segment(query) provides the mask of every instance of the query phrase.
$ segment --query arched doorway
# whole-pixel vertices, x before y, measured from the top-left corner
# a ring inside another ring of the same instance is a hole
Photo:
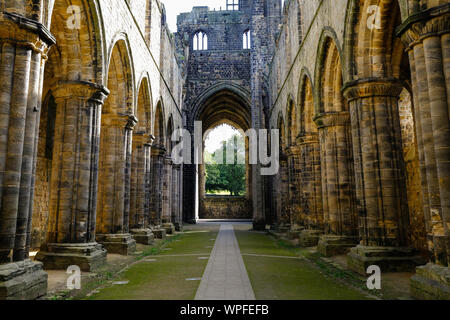
[[[220,84],[211,88],[200,95],[194,104],[194,109],[191,116],[188,120],[188,129],[199,137],[199,147],[197,157],[193,157],[201,159],[200,164],[184,165],[184,207],[185,219],[190,220],[195,220],[199,218],[202,210],[204,210],[204,201],[206,198],[204,174],[205,174],[205,168],[203,160],[203,156],[205,133],[221,124],[227,124],[246,133],[251,127],[251,118],[250,111],[249,94],[246,90],[239,86],[230,84]],[[245,204],[242,208],[246,211],[252,212],[250,218],[254,216],[251,202],[253,197],[252,174],[251,165],[248,160],[248,156],[246,156],[246,189]],[[250,137],[245,135],[245,145],[246,155],[248,155],[250,141]],[[195,147],[193,143],[192,154],[195,156]],[[192,191],[192,185],[196,186]]]

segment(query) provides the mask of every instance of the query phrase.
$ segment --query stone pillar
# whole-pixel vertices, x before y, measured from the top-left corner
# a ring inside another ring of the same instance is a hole
[[[290,231],[291,225],[291,221],[288,202],[289,194],[289,187],[288,158],[285,153],[280,153],[280,167],[279,172],[276,178],[276,187],[274,191],[276,199],[277,224],[276,229],[280,232],[285,233]]]
[[[416,269],[417,274],[411,278],[411,290],[416,297],[422,299],[450,299],[450,201],[450,75],[450,3],[413,14],[398,30],[407,46],[410,61],[414,103],[415,118],[421,171],[423,200],[428,244],[431,260],[427,265]]]
[[[318,251],[326,256],[331,256],[345,253],[358,242],[357,221],[357,217],[354,192],[353,163],[351,146],[350,123],[350,116],[348,112],[339,112],[337,113],[326,113],[318,115],[315,120],[319,130],[321,157],[322,191],[325,235],[321,236],[318,245]]]
[[[130,178],[131,160],[132,138],[133,128],[136,124],[137,120],[134,116],[114,114],[104,114],[102,119],[100,156],[102,165],[99,175],[100,181],[98,199],[97,234],[97,241],[105,247],[109,253],[115,253],[125,255],[133,253],[136,248],[136,242],[132,237],[129,231],[130,193]]]
[[[181,190],[182,183],[181,176],[182,171],[181,170],[181,165],[175,165],[175,163],[172,167],[173,171],[172,172],[172,199],[173,203],[172,208],[172,222],[174,226],[176,231],[180,232],[183,228],[183,224],[181,212],[181,203],[180,201],[182,193]]]
[[[301,189],[299,173],[300,173],[300,150],[297,146],[293,145],[288,148],[286,152],[287,156],[288,170],[288,196],[287,198],[290,215],[290,224],[291,228],[289,232],[289,238],[293,239],[297,239],[300,232],[303,228],[303,222],[301,214],[300,193],[300,189]]]
[[[45,269],[66,269],[72,265],[77,265],[84,271],[92,271],[106,262],[106,251],[95,241],[96,229],[96,215],[99,156],[100,120],[103,103],[109,93],[104,87],[89,83],[78,83],[59,83],[57,88],[53,92],[57,106],[57,110],[51,185],[49,224],[46,243],[41,246],[41,250],[36,257],[36,260],[43,262]]]
[[[42,263],[32,262],[29,258],[29,250],[31,238],[31,227],[36,161],[39,131],[39,124],[43,79],[43,70],[48,49],[56,40],[42,24],[19,15],[5,12],[0,13],[0,135],[0,299],[34,299],[46,294],[47,288],[47,275],[43,270]]]
[[[165,146],[155,145],[152,147],[151,154],[152,169],[151,176],[151,198],[150,209],[151,219],[153,227],[153,232],[156,238],[162,239],[166,237],[166,230],[161,227],[162,223],[163,201],[163,190],[164,168],[164,160],[166,151]]]
[[[301,219],[304,230],[300,233],[299,240],[299,244],[304,247],[317,246],[319,238],[323,233],[324,223],[321,178],[322,180],[320,165],[321,167],[319,137],[318,133],[302,133],[297,139],[297,143],[299,150],[299,184],[300,188],[299,193],[299,202]]]
[[[174,234],[175,230],[175,226],[172,222],[172,209],[174,204],[172,196],[173,196],[173,183],[172,179],[173,169],[172,170],[173,162],[170,157],[164,157],[164,168],[163,185],[162,222],[162,228],[166,230],[166,234]]]
[[[131,197],[130,206],[130,231],[137,243],[148,245],[151,245],[154,241],[154,237],[150,223],[149,200],[149,185],[151,165],[151,148],[154,138],[144,133],[135,133],[133,136],[133,146],[131,172],[131,189],[130,193]]]
[[[397,80],[383,79],[363,79],[347,84],[344,89],[344,94],[349,102],[351,116],[354,151],[357,201],[358,200],[360,245],[352,249],[348,256],[348,264],[351,269],[365,275],[368,267],[372,265],[378,265],[383,272],[400,271],[412,271],[421,260],[414,250],[409,247],[409,216],[406,189],[405,174],[400,123],[398,105],[398,100],[403,87]]]

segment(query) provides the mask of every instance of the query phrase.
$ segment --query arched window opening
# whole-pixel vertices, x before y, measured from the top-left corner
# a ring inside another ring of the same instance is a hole
[[[201,31],[199,31],[194,35],[193,44],[193,50],[196,51],[204,50],[208,50],[208,38],[207,34]]]
[[[248,30],[244,32],[243,37],[243,49],[246,50],[251,49],[251,34],[250,30]]]

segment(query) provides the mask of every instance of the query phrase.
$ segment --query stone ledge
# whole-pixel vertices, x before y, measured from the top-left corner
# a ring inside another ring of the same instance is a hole
[[[329,257],[342,254],[348,253],[358,242],[358,238],[356,237],[341,236],[333,235],[322,235],[319,240],[317,247],[317,251],[326,257]]]
[[[425,266],[418,267],[416,270],[416,274],[410,280],[411,291],[415,298],[426,300],[450,300],[450,269],[447,267],[440,266],[430,263]]]
[[[317,246],[321,236],[323,232],[322,231],[312,230],[304,230],[300,232],[299,237],[299,245],[302,247],[313,247]]]
[[[130,231],[135,241],[140,244],[148,245],[152,245],[154,242],[155,236],[151,230],[149,229],[132,229]]]
[[[106,257],[107,253],[99,243],[91,243],[87,244],[48,244],[43,246],[43,250],[38,253],[35,260],[42,262],[46,270],[66,270],[69,266],[76,265],[83,271],[90,272],[97,269],[106,263]]]
[[[419,265],[423,265],[426,263],[426,259],[418,254],[417,250],[412,248],[396,247],[369,247],[360,245],[351,249],[347,257],[348,266],[352,270],[363,275],[367,274],[367,268],[372,265],[376,265],[380,267],[383,272],[415,272],[416,267]]]
[[[46,295],[47,291],[47,281],[48,277],[46,272],[43,271],[43,266],[41,262],[36,263],[29,260],[4,265],[0,265],[0,300],[33,300]]]
[[[125,255],[130,255],[136,251],[136,241],[132,238],[131,234],[97,234],[97,241],[104,246],[108,253],[111,253]]]

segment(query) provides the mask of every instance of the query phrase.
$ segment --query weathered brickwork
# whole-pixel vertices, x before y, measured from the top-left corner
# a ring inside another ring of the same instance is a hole
[[[174,40],[166,25],[164,7],[158,0],[138,1],[78,0],[32,1],[6,1],[1,1],[0,31],[1,81],[5,85],[0,91],[2,122],[0,189],[1,198],[0,221],[0,298],[36,298],[46,293],[47,276],[41,269],[64,269],[71,265],[78,265],[84,272],[96,269],[105,262],[106,252],[128,254],[134,250],[136,241],[149,245],[162,226],[153,224],[160,221],[167,204],[181,208],[180,187],[175,192],[168,186],[178,184],[173,175],[166,175],[164,194],[156,219],[151,219],[151,187],[163,177],[151,174],[151,152],[155,139],[168,147],[168,141],[160,137],[165,129],[182,127],[182,99],[183,79],[177,58]],[[29,247],[40,249],[35,263],[28,259]],[[169,215],[170,222],[180,224],[181,209]],[[162,124],[154,125],[158,105]],[[30,285],[16,291],[21,280]],[[23,270],[12,274],[8,270]]]
[[[449,299],[450,227],[450,119],[449,115],[450,5],[447,0],[285,0],[283,9],[279,0],[241,0],[237,11],[213,11],[200,6],[178,16],[178,32],[172,35],[167,27],[164,7],[159,0],[51,0],[0,0],[0,251],[0,299],[33,299],[46,294],[47,276],[43,269],[64,269],[77,264],[86,272],[102,266],[108,253],[131,254],[139,243],[146,244],[182,228],[183,221],[192,221],[199,217],[253,217],[255,230],[269,227],[297,238],[301,246],[316,246],[323,255],[347,254],[348,268],[365,275],[368,266],[376,264],[385,272],[417,271],[410,284],[414,296],[425,299]],[[202,134],[223,122],[241,129],[280,129],[280,169],[275,176],[261,176],[261,165],[247,164],[247,198],[237,199],[207,199],[204,184],[204,165],[175,164],[170,154],[174,146],[170,135],[181,127],[194,134],[194,121],[203,121]],[[207,46],[193,43],[199,33],[208,37]],[[29,260],[29,250],[40,248],[35,261]],[[250,47],[244,47],[243,35],[250,31]],[[70,4],[80,8],[79,12],[67,10]]]
[[[277,39],[277,45],[269,72],[270,127],[277,128],[283,122],[286,132],[294,131],[298,138],[291,150],[302,144],[303,131],[300,123],[315,121],[319,133],[320,165],[316,167],[321,176],[323,228],[318,247],[323,254],[332,255],[350,250],[347,262],[352,269],[364,274],[370,257],[370,264],[378,264],[385,270],[414,270],[415,266],[430,263],[418,269],[418,273],[411,281],[413,292],[420,298],[448,298],[448,283],[442,280],[448,272],[448,217],[447,210],[449,144],[447,136],[450,124],[448,120],[448,75],[445,70],[445,58],[448,54],[449,12],[449,1],[322,1],[292,0],[285,2],[284,21]],[[312,84],[314,111],[305,116],[303,112],[305,96],[308,90],[305,86],[305,76]],[[295,228],[307,221],[301,213],[306,206],[288,202],[286,212],[290,205]],[[294,124],[289,101],[293,101],[299,105]],[[371,5],[377,6],[380,19],[376,20],[369,9]],[[297,191],[310,190],[309,183],[300,182]],[[306,164],[301,164],[299,169],[288,168],[294,177]],[[335,238],[341,234],[346,235],[346,240]],[[301,37],[299,46],[294,29]],[[316,243],[307,239],[307,246]]]
[[[252,219],[251,206],[249,200],[245,197],[233,197],[211,196],[207,196],[200,209],[200,219]]]

